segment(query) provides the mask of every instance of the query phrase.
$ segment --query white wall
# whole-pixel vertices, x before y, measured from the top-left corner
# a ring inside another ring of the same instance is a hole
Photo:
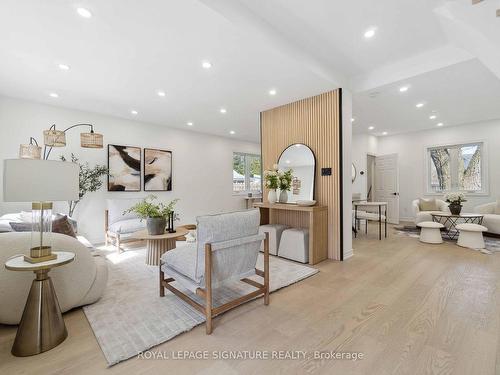
[[[357,175],[352,187],[353,193],[361,193],[361,198],[366,198],[367,194],[367,154],[377,155],[378,149],[378,139],[374,136],[366,134],[358,134],[353,136],[352,143],[352,161],[356,167],[357,171]],[[359,173],[364,171],[363,176]]]
[[[67,136],[67,146],[60,149],[54,149],[50,159],[57,159],[61,153],[68,156],[73,152],[83,161],[87,161],[92,165],[98,163],[107,165],[107,143],[173,150],[173,192],[154,193],[164,200],[179,198],[177,210],[180,214],[182,223],[193,223],[197,215],[240,209],[244,208],[244,199],[232,195],[232,152],[236,151],[260,154],[260,147],[257,143],[243,142],[189,131],[185,131],[85,112],[43,105],[4,97],[0,97],[0,159],[17,158],[19,143],[26,143],[31,135],[42,143],[42,131],[55,123],[59,129],[78,123],[93,123],[96,131],[104,135],[105,149],[94,150],[81,148],[79,144],[79,134],[83,128],[70,130]],[[103,242],[105,198],[145,197],[148,193],[107,192],[106,186],[100,191],[88,194],[77,207],[75,215],[79,222],[79,232],[93,242]],[[0,210],[0,214],[18,209],[19,205],[0,203]],[[57,203],[55,209],[66,209],[65,203]],[[35,182],[28,179],[26,183],[32,183],[36,189]],[[0,171],[3,178],[3,162]],[[0,188],[0,202],[3,194]],[[30,205],[26,204],[24,209],[28,209]]]
[[[378,138],[378,155],[397,153],[399,157],[400,181],[400,214],[401,220],[407,220],[412,218],[411,201],[417,198],[426,196],[426,187],[425,150],[428,146],[480,141],[485,142],[489,179],[489,196],[469,196],[468,201],[464,205],[464,210],[470,212],[476,206],[480,204],[495,201],[500,195],[500,120],[471,124],[461,126],[449,127]]]

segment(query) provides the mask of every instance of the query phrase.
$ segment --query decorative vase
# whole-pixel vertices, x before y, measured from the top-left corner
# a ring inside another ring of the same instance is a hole
[[[288,199],[288,192],[285,190],[281,190],[279,197],[279,202],[282,203],[287,203]]]
[[[166,223],[166,218],[163,217],[159,218],[154,218],[148,217],[146,221],[148,234],[151,235],[161,235],[165,233],[165,229],[167,222]]]
[[[449,208],[451,213],[454,215],[460,215],[462,209],[462,205],[461,204],[451,203],[453,204],[449,204]]]
[[[276,203],[278,199],[277,194],[275,189],[270,189],[268,193],[268,201],[271,205],[272,204]]]

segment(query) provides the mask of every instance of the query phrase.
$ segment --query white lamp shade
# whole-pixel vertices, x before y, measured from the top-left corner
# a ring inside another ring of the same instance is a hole
[[[79,200],[79,167],[76,163],[50,160],[12,159],[4,159],[3,194],[3,200],[6,202],[43,202]]]

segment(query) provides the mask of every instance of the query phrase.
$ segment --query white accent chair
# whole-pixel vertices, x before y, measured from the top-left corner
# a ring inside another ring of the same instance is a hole
[[[111,241],[116,246],[119,252],[121,251],[121,243],[130,239],[132,233],[145,229],[146,225],[145,221],[141,221],[139,217],[134,213],[128,213],[124,215],[124,212],[143,199],[107,199],[107,208],[105,211],[105,243],[106,247]],[[132,239],[133,241],[137,241],[137,239]]]
[[[412,202],[412,206],[415,218],[415,224],[418,224],[422,222],[429,222],[433,221],[432,214],[437,214],[445,212],[446,213],[450,213],[448,205],[445,201],[436,199],[436,203],[438,207],[438,211],[422,211],[420,208],[420,201],[421,200],[417,199]]]
[[[309,230],[301,228],[291,228],[284,231],[282,235],[278,252],[278,256],[295,261],[303,263],[309,263]]]
[[[64,267],[58,267],[51,270],[49,275],[52,279],[62,313],[77,307],[94,303],[102,296],[108,280],[108,271],[105,259],[99,256],[94,256],[90,250],[76,239],[67,235],[52,233],[52,247],[54,251],[69,251],[76,254],[75,260]],[[15,272],[7,270],[2,266],[0,270],[0,324],[16,324],[20,322],[32,281],[34,277],[33,272]],[[18,254],[24,254],[28,255],[31,243],[31,232],[13,232],[0,234],[0,261],[2,265],[11,257]]]
[[[478,206],[474,208],[474,213],[484,214],[483,221],[483,225],[488,228],[488,233],[498,235],[500,235],[500,201],[490,203]]]
[[[421,222],[416,225],[421,228],[420,236],[419,237],[420,242],[431,244],[440,244],[444,242],[441,235],[441,229],[443,229],[444,225],[440,223],[429,221]]]
[[[272,255],[278,255],[278,250],[280,243],[283,231],[289,228],[289,226],[280,224],[268,224],[259,226],[259,233],[262,234],[269,233],[269,253]],[[262,244],[260,251],[263,252],[264,250],[264,244]]]
[[[481,250],[485,248],[485,244],[483,236],[483,232],[489,231],[486,227],[481,225],[469,223],[464,223],[456,226],[456,229],[460,231],[457,243],[458,246],[464,247],[477,250]]]
[[[256,297],[263,296],[265,305],[269,305],[269,246],[268,235],[259,234],[260,214],[258,208],[244,211],[197,217],[197,243],[187,243],[181,247],[167,252],[161,257],[160,268],[160,297],[165,296],[165,288],[170,291],[206,316],[206,333],[211,334],[213,317]],[[240,281],[244,282],[256,288],[253,292],[215,307],[212,295],[214,289],[226,284]],[[264,263],[264,271],[256,269],[256,264],[259,254],[260,245],[265,240]],[[172,285],[174,280],[189,291],[204,299],[204,305],[198,302],[190,296]],[[264,278],[263,284],[247,278],[256,274]]]

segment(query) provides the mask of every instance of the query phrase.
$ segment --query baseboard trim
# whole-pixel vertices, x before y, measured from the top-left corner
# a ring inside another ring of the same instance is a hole
[[[344,261],[354,256],[354,254],[353,249],[351,249],[347,251],[344,250],[344,252],[343,261]]]

